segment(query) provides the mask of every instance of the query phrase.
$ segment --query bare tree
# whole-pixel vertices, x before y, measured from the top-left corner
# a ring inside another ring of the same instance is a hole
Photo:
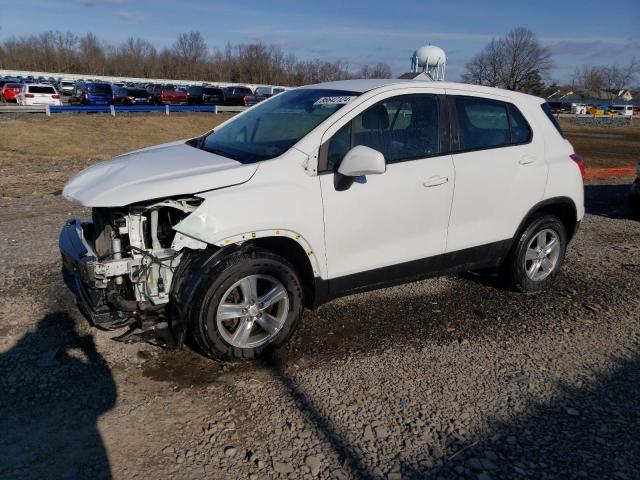
[[[301,61],[278,46],[259,43],[233,45],[227,44],[224,48],[209,50],[202,34],[198,32],[180,34],[171,48],[159,51],[146,40],[132,37],[116,47],[106,47],[92,32],[80,38],[70,33],[46,32],[42,34],[8,38],[0,43],[0,65],[5,68],[95,75],[100,74],[122,76],[166,78],[287,85],[297,85],[350,78],[357,76],[383,78],[391,76],[391,68],[386,64],[380,63],[369,66],[363,71],[352,73],[349,63],[343,60],[331,61],[317,59]]]
[[[360,78],[391,78],[392,73],[391,68],[388,64],[381,62],[371,65],[364,65],[355,75]]]
[[[547,73],[552,65],[550,50],[540,44],[533,32],[523,27],[519,27],[511,31],[503,38],[494,39],[478,54],[466,64],[466,70],[462,77],[465,82],[504,88],[512,90],[520,90],[529,83],[533,75],[541,76]]]
[[[615,98],[621,90],[629,89],[640,73],[640,62],[634,56],[628,65],[624,67],[618,65],[604,66],[585,65],[574,72],[573,81],[574,85],[588,95],[598,97]]]

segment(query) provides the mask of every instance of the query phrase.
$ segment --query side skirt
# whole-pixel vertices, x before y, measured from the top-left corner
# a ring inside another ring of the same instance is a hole
[[[330,300],[352,294],[418,281],[423,279],[475,269],[498,267],[507,255],[514,239],[505,240],[425,258],[326,280],[316,279],[314,309]]]

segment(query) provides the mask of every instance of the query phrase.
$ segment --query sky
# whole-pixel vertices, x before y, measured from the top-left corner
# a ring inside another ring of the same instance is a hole
[[[287,0],[256,1],[152,0],[19,0],[0,0],[0,28],[0,41],[12,36],[19,36],[51,30],[71,31],[79,36],[91,31],[107,44],[116,45],[132,36],[145,38],[160,48],[171,45],[179,33],[196,30],[203,34],[210,48],[223,48],[227,42],[236,43],[262,42],[277,45],[301,59],[347,60],[354,71],[363,65],[380,61],[390,64],[395,76],[409,70],[411,53],[420,46],[429,43],[442,47],[448,55],[447,80],[458,80],[466,61],[481,50],[492,38],[504,35],[513,28],[522,26],[531,29],[553,53],[554,67],[547,80],[569,81],[576,67],[586,64],[598,65],[627,64],[634,55],[640,59],[640,0],[464,0],[460,1],[396,0],[325,0],[321,1]]]

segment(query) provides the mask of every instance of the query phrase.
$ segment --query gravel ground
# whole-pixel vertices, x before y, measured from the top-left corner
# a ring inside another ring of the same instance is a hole
[[[80,315],[61,279],[56,236],[65,218],[88,213],[52,194],[0,200],[0,479],[97,479],[168,478],[181,479],[346,478],[537,479],[639,479],[640,467],[640,223],[631,219],[624,200],[627,183],[587,185],[588,213],[554,287],[534,297],[503,291],[489,279],[467,275],[442,278],[336,300],[306,315],[292,342],[272,358],[256,364],[224,365],[207,360],[191,350],[165,351],[145,344],[123,345],[109,339],[115,334],[92,329]]]

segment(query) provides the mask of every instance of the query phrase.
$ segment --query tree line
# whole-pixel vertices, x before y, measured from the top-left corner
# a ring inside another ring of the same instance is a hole
[[[544,80],[549,74],[553,66],[552,54],[549,48],[542,45],[533,32],[520,26],[503,37],[493,39],[476,55],[467,62],[462,77],[463,82],[520,91],[540,96],[562,88],[552,81],[547,87]],[[615,96],[618,91],[631,88],[640,73],[640,62],[633,57],[627,66],[612,65],[608,66],[585,65],[576,69],[571,79],[571,84],[562,87],[567,90],[579,91],[588,96],[593,96],[597,98]]]
[[[146,39],[132,37],[117,46],[107,45],[90,32],[81,37],[70,32],[48,31],[43,33],[9,38],[0,43],[0,69],[25,70],[130,77],[183,79],[240,83],[258,83],[290,86],[353,78],[391,78],[391,66],[382,62],[355,69],[345,60],[327,61],[319,59],[303,60],[277,46],[263,43],[228,44],[223,48],[210,48],[200,32],[181,33],[170,47],[159,49]]]

